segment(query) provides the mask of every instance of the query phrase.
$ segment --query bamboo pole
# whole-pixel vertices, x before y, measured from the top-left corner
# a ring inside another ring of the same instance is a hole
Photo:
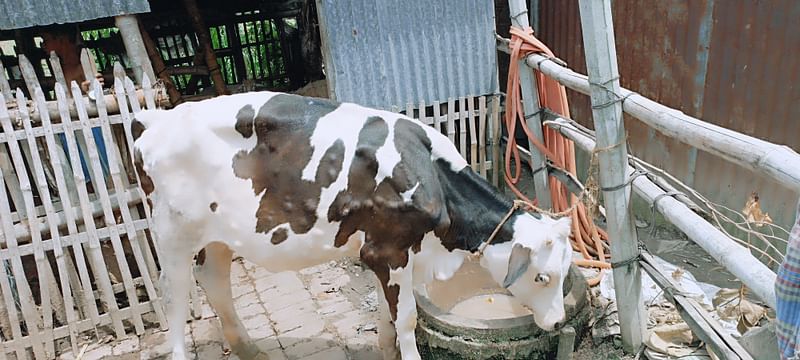
[[[136,15],[128,14],[130,15],[121,15],[115,17],[115,23],[120,32],[129,60],[130,58],[134,76],[137,82],[141,83],[144,74],[151,78],[155,78],[152,65],[146,49],[144,43],[143,37],[140,31],[139,23]],[[91,78],[87,78],[89,81]]]
[[[591,89],[592,112],[599,150],[597,154],[600,167],[599,179],[606,207],[611,249],[612,264],[628,264],[617,267],[613,273],[623,347],[626,352],[635,353],[641,345],[646,327],[647,315],[641,300],[641,275],[640,264],[635,260],[639,255],[638,242],[631,211],[631,188],[625,185],[628,181],[627,166],[627,150],[621,104],[615,96],[620,87],[611,10],[611,0],[579,0],[579,4],[584,43],[586,62],[590,80],[594,84]]]
[[[641,176],[634,179],[632,183],[634,192],[661,213],[667,221],[673,224],[707,252],[721,265],[743,282],[752,292],[756,296],[774,309],[776,305],[774,286],[776,274],[752,255],[746,248],[736,243],[732,239],[694,212],[685,204],[670,196],[666,196],[666,192],[646,177]],[[594,150],[596,145],[595,141],[582,133],[565,119],[560,118],[548,125],[576,143],[582,149],[590,152]],[[626,166],[626,173],[634,173],[634,167]]]
[[[46,106],[50,119],[55,123],[60,122],[61,115],[56,101],[47,101]],[[94,118],[98,117],[98,110],[95,102],[85,96],[81,100],[86,111],[89,117]],[[114,95],[109,94],[104,96],[107,106],[107,110],[109,114],[119,114],[119,105]],[[31,120],[34,124],[39,124],[41,120],[41,113],[38,108],[32,108],[30,116]],[[136,90],[137,97],[140,105],[146,104],[144,90]],[[74,102],[70,102],[69,108],[69,112],[72,117],[77,117],[78,113]],[[9,113],[12,118],[16,118],[19,114],[18,108],[9,109]],[[158,106],[163,106],[168,105],[166,101],[161,101]],[[166,100],[164,97],[157,94],[157,98]]]
[[[620,98],[626,98],[622,105],[624,111],[663,134],[704,151],[708,152],[752,171],[759,172],[776,180],[788,188],[800,193],[800,155],[787,146],[775,144],[697,119],[627,89],[620,88],[618,93]],[[568,88],[588,95],[590,86],[587,77],[559,64],[556,60],[537,54],[531,54],[525,60],[526,65],[538,70],[546,75],[554,78]],[[497,47],[502,51],[508,52],[508,45],[502,43]]]
[[[227,89],[218,64],[216,55],[211,45],[210,36],[209,32],[196,1],[197,0],[182,0],[185,6],[197,36],[199,44],[205,53],[205,63],[207,64],[210,76],[214,85],[217,95],[223,95],[229,93]]]
[[[541,106],[537,89],[536,80],[532,69],[526,67],[523,60],[519,60],[520,64],[519,76],[522,93],[523,113],[526,120],[526,124],[540,143],[544,144],[544,138],[542,128]],[[548,185],[548,175],[546,167],[546,157],[529,141],[529,148],[532,149],[531,154],[531,162],[534,170],[533,175],[536,198],[539,202],[538,206],[544,209],[548,209],[552,208],[552,201],[550,191]],[[512,25],[523,29],[529,26],[529,21],[527,15],[527,7],[524,0],[509,0],[509,7]]]

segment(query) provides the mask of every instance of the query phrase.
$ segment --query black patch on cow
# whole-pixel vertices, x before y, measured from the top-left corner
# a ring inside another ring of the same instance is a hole
[[[249,104],[239,110],[236,116],[235,130],[241,134],[245,139],[249,138],[253,135],[254,129],[254,123],[255,111],[253,107]]]
[[[211,212],[216,212],[218,206],[217,202],[211,202],[209,206]]]
[[[394,126],[394,146],[400,154],[401,161],[393,168],[392,175],[376,185],[374,181],[379,165],[374,153],[385,143],[388,132],[385,122],[377,118],[371,118],[359,135],[358,150],[349,171],[348,188],[341,191],[329,209],[328,217],[329,221],[342,221],[336,237],[335,246],[345,245],[349,236],[360,230],[365,232],[367,242],[378,241],[402,254],[409,248],[419,243],[425,233],[437,229],[446,230],[448,221],[444,207],[444,201],[437,190],[438,180],[433,165],[430,160],[431,146],[430,140],[420,125],[405,119],[398,119]],[[416,186],[416,190],[410,201],[405,201],[401,194]],[[399,258],[392,263],[403,263]]]
[[[316,211],[322,187],[330,184],[338,175],[341,170],[344,153],[344,145],[339,141],[326,150],[316,174],[315,182],[302,180],[302,170],[309,162],[313,153],[309,140],[313,133],[319,119],[337,108],[338,104],[326,100],[307,98],[294,95],[279,94],[267,101],[252,119],[252,127],[248,123],[248,106],[242,108],[237,115],[237,131],[245,137],[249,134],[248,129],[252,129],[257,139],[256,146],[250,151],[241,151],[232,158],[233,173],[238,177],[251,180],[254,193],[259,194],[263,193],[256,214],[256,232],[267,233],[278,225],[288,223],[295,234],[306,234],[317,220]],[[280,236],[276,230],[272,241],[280,240]]]
[[[512,200],[496,189],[468,166],[458,172],[453,171],[449,162],[439,158],[435,163],[440,186],[446,200],[448,216],[451,220],[449,229],[443,234],[439,235],[445,248],[451,251],[457,249],[476,251],[494,230],[513,205]],[[512,240],[514,218],[525,213],[521,210],[516,210],[510,219],[506,222],[493,240],[492,244],[499,244]]]
[[[283,228],[281,228],[274,231],[271,238],[271,243],[276,245],[281,243],[284,241],[288,238],[288,233],[287,229]]]

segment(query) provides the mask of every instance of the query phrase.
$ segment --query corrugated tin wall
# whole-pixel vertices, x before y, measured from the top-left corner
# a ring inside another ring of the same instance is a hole
[[[793,0],[758,1],[672,0],[654,1],[616,0],[612,3],[619,67],[623,86],[695,117],[773,142],[787,145],[800,152],[800,57],[800,33],[797,22],[800,18],[800,2]],[[715,201],[740,210],[752,190],[760,193],[762,206],[780,225],[791,226],[797,194],[764,177],[654,132],[634,119],[627,119],[626,123],[634,153],[678,176]],[[576,71],[586,73],[577,0],[540,0],[541,39]],[[592,124],[588,97],[570,93],[572,116],[587,126]]]
[[[0,30],[16,29],[40,25],[70,23],[125,14],[141,13],[150,11],[148,0],[0,0]]]
[[[497,92],[497,68],[494,32],[494,7],[492,0],[404,0],[351,0],[345,1],[317,0],[328,81],[336,99],[379,108],[404,107],[408,103],[443,101],[451,98],[489,94]]]

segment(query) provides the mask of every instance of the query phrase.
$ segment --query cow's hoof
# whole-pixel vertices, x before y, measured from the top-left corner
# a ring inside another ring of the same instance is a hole
[[[269,357],[265,351],[261,350],[258,346],[251,342],[249,343],[233,347],[232,351],[242,360],[269,360]]]

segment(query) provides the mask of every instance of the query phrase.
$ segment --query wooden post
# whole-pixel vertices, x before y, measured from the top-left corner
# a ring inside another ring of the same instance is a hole
[[[6,76],[5,69],[3,65],[2,61],[0,61],[0,94],[7,100],[12,98],[11,89],[8,79]]]
[[[143,38],[139,30],[138,20],[136,15],[121,15],[115,17],[115,22],[120,31],[127,54],[132,66],[134,76],[137,82],[141,84],[143,74],[146,74],[149,78],[154,79],[155,77],[151,63],[146,49],[144,43]],[[94,76],[86,79],[91,80]]]
[[[526,123],[529,128],[540,142],[544,143],[542,127],[542,116],[535,76],[532,69],[526,66],[524,60],[519,60],[519,74],[522,93],[523,112]],[[546,158],[529,140],[529,149],[531,149],[531,166],[534,173],[533,176],[536,195],[540,207],[544,209],[552,209],[552,202],[548,185],[548,173],[546,167]],[[524,28],[528,27],[529,23],[527,13],[527,7],[524,0],[509,0],[509,6],[512,25],[517,27]]]
[[[209,74],[214,85],[217,95],[229,94],[227,89],[218,64],[216,55],[211,44],[209,31],[203,19],[196,0],[182,0],[185,6],[198,39],[199,45],[205,53],[205,61],[208,67]]]
[[[182,101],[181,94],[176,87],[171,78],[166,66],[156,45],[144,27],[140,24],[140,32],[149,58],[158,77],[164,84],[171,104],[176,105]],[[147,77],[151,79],[156,79],[155,77],[151,77]]]
[[[611,248],[612,264],[627,263],[613,270],[616,298],[618,306],[623,349],[630,354],[636,352],[642,344],[646,321],[646,314],[641,299],[641,272],[639,262],[635,260],[639,255],[638,242],[631,212],[631,187],[623,185],[628,182],[626,135],[623,122],[619,80],[611,8],[611,0],[579,0],[579,4],[587,67],[591,89],[592,112],[597,139],[597,148],[600,170],[599,178],[606,208]],[[618,187],[609,191],[604,189]]]

